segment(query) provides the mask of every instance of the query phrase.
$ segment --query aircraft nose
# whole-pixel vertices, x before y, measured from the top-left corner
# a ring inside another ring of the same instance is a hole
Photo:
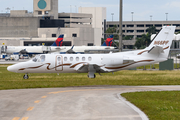
[[[14,66],[12,65],[10,66],[9,67],[8,65],[7,70],[11,72],[16,72],[16,70]]]

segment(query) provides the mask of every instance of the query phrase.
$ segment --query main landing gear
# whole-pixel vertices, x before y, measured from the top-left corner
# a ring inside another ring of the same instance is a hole
[[[28,79],[29,78],[28,74],[25,74],[23,77],[24,79]]]
[[[96,70],[94,69],[94,65],[89,65],[88,68],[88,77],[91,78],[95,78],[97,76],[93,73],[96,73]]]
[[[90,78],[96,78],[96,77],[95,73],[94,75],[89,76],[91,75],[87,75],[89,79]]]

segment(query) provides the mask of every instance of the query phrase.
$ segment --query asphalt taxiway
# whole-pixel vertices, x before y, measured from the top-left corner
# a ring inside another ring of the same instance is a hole
[[[101,86],[97,87],[79,87],[57,88],[30,89],[8,90],[0,90],[0,120],[148,120],[147,116],[143,112],[120,96],[121,93],[141,91],[152,91],[175,90],[180,90],[180,86]]]

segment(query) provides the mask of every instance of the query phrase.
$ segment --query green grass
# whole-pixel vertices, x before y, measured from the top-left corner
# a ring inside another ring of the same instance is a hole
[[[129,101],[134,104],[143,111],[144,111],[146,115],[147,115],[150,120],[179,120],[180,118],[180,91],[167,91],[159,92],[155,91],[157,92],[143,92],[129,93],[125,93],[121,95],[126,98]]]
[[[97,73],[95,79],[91,79],[87,77],[87,73],[73,73],[61,74],[57,75],[57,74],[44,73],[42,74],[38,73],[34,74],[30,74],[28,80],[24,80],[23,77],[24,74],[18,73],[8,72],[7,70],[7,66],[5,65],[1,65],[0,68],[0,90],[7,89],[13,89],[34,88],[43,88],[58,87],[79,86],[103,85],[132,85],[130,86],[138,85],[142,86],[143,85],[180,85],[180,76],[179,71],[131,71],[131,70],[115,72],[114,74],[110,73],[106,73],[102,74],[104,76],[99,76]]]

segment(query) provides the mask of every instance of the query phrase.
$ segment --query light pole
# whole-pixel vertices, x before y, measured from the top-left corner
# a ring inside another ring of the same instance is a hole
[[[8,7],[4,9],[6,9],[8,11],[5,13],[9,13],[7,12],[11,9]]]
[[[119,14],[119,51],[122,52],[122,21],[123,13],[122,15],[123,11],[122,13],[123,9],[123,2],[124,1],[120,0],[119,11],[120,11]]]
[[[134,12],[131,12],[132,16],[132,22],[133,20],[133,16]]]
[[[152,15],[150,15],[150,21],[152,21]]]
[[[168,13],[164,13],[166,14],[166,21],[168,21]]]
[[[77,14],[77,6],[75,6],[75,10]]]
[[[113,21],[113,17],[114,13],[111,13],[112,17],[112,21]]]

